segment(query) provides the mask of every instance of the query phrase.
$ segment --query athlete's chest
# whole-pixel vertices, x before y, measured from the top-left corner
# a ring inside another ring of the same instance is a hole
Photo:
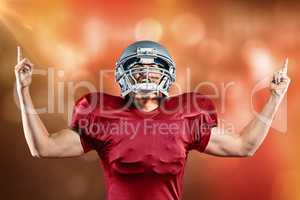
[[[102,159],[109,165],[111,170],[114,172],[125,174],[154,172],[160,174],[176,174],[183,170],[187,156],[186,145],[186,134],[184,121],[177,119],[149,119],[145,118],[137,119],[125,119],[121,118],[117,119],[103,119],[97,124],[101,125],[102,132],[108,136],[104,153]]]

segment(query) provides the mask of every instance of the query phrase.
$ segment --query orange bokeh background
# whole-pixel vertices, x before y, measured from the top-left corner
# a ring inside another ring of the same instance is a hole
[[[98,0],[56,0],[50,1],[24,0],[0,0],[0,64],[1,120],[0,127],[2,131],[1,172],[1,199],[103,199],[105,195],[104,185],[96,154],[90,153],[80,158],[39,160],[31,157],[23,135],[20,113],[14,98],[14,66],[16,62],[16,45],[22,46],[24,55],[34,63],[36,69],[44,70],[49,74],[49,67],[54,72],[54,80],[50,83],[47,76],[34,76],[31,91],[32,97],[36,107],[47,107],[49,100],[48,86],[54,88],[53,108],[40,116],[51,133],[68,126],[70,102],[87,92],[87,88],[78,88],[75,96],[70,96],[68,85],[89,81],[99,90],[116,95],[121,94],[114,80],[114,65],[124,47],[137,40],[149,39],[160,42],[168,48],[177,65],[177,74],[176,87],[172,88],[171,95],[195,89],[206,94],[213,94],[213,89],[207,85],[199,87],[200,82],[209,81],[221,90],[224,85],[232,83],[223,97],[214,99],[218,108],[220,120],[233,125],[237,132],[253,118],[250,102],[251,92],[258,81],[269,75],[281,67],[285,58],[289,57],[289,75],[292,80],[286,101],[287,111],[284,119],[277,117],[274,125],[265,141],[253,158],[224,158],[209,156],[195,152],[191,153],[186,167],[184,187],[184,199],[256,199],[289,200],[300,199],[300,160],[298,154],[300,150],[299,134],[297,125],[300,117],[300,96],[296,94],[300,86],[299,80],[300,49],[300,4],[293,1],[178,1],[167,0],[161,1],[114,0],[110,1]],[[268,97],[268,92],[264,91],[255,95],[255,105],[258,111]],[[58,108],[58,90],[64,90],[63,102],[64,108]],[[277,125],[287,119],[287,131]],[[105,74],[103,81],[100,75],[104,70]]]

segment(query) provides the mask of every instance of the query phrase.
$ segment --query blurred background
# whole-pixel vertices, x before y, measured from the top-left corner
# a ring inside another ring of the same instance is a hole
[[[15,100],[14,83],[14,66],[16,62],[16,45],[22,46],[24,55],[32,61],[42,74],[34,76],[31,91],[32,97],[36,107],[46,109],[41,117],[51,133],[67,127],[73,101],[88,90],[79,84],[86,80],[94,85],[95,89],[116,95],[121,94],[114,80],[114,64],[124,48],[136,40],[148,39],[160,42],[168,48],[177,65],[177,81],[170,94],[194,90],[207,94],[216,94],[211,84],[220,92],[227,88],[225,95],[212,96],[218,108],[220,120],[238,131],[254,116],[251,107],[251,92],[257,83],[281,67],[285,58],[289,57],[289,75],[292,81],[285,106],[280,109],[282,114],[278,117],[273,125],[284,124],[271,130],[265,141],[254,157],[248,158],[222,158],[209,156],[195,152],[190,153],[186,168],[184,187],[184,199],[256,199],[289,200],[300,199],[300,144],[299,140],[300,96],[296,94],[300,88],[299,76],[300,44],[300,4],[295,1],[209,1],[189,0],[181,1],[167,0],[161,1],[113,0],[109,1],[97,0],[55,0],[49,1],[27,0],[0,0],[0,98],[1,160],[1,185],[0,193],[2,199],[104,199],[105,193],[102,172],[96,154],[90,153],[80,158],[39,160],[31,157],[22,130],[20,112]],[[255,108],[259,111],[269,95],[267,88],[254,94]],[[210,84],[200,84],[208,80]]]

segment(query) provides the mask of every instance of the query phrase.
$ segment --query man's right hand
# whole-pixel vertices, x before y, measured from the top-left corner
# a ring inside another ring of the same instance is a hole
[[[27,87],[31,84],[32,78],[33,65],[30,61],[30,60],[26,58],[22,59],[21,56],[21,50],[19,46],[18,48],[18,55],[17,64],[15,67],[15,72],[17,89],[23,89]]]

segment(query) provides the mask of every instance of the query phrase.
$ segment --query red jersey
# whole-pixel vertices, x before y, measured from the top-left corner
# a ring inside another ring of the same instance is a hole
[[[157,109],[149,112],[144,112],[132,106],[128,106],[126,101],[122,97],[114,96],[103,93],[90,93],[80,98],[75,105],[71,124],[71,128],[76,130],[80,135],[81,143],[85,153],[91,150],[95,150],[98,154],[100,158],[100,164],[103,167],[108,200],[145,200],[149,199],[154,200],[178,200],[182,198],[184,168],[189,151],[194,149],[200,152],[204,151],[208,143],[210,136],[212,127],[217,126],[217,114],[213,102],[208,98],[198,93],[186,93],[171,97],[165,98]]]

